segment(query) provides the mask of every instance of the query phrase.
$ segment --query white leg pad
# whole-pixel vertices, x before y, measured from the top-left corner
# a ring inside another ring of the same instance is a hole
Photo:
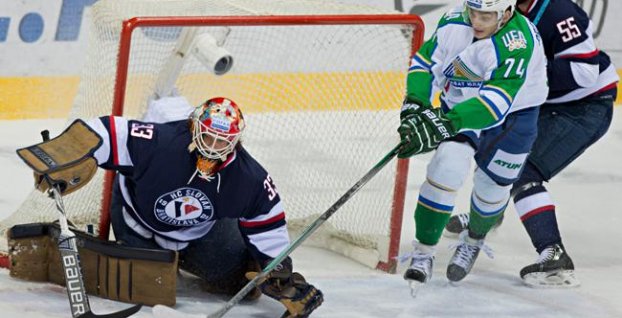
[[[475,170],[474,179],[474,186],[473,190],[472,201],[476,206],[478,210],[485,212],[494,212],[499,210],[507,204],[510,196],[511,185],[503,186],[499,185],[484,172],[479,168]]]
[[[475,153],[474,149],[466,142],[457,142],[451,141],[441,143],[427,167],[427,180],[431,185],[447,191],[454,192],[461,188],[470,170],[473,157]]]

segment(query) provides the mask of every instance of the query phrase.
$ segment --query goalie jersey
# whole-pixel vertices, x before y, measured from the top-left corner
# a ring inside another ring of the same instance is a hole
[[[448,117],[461,129],[483,129],[500,125],[509,113],[541,105],[545,100],[548,93],[546,73],[546,60],[541,39],[534,25],[517,11],[504,26],[489,38],[475,40],[473,28],[463,19],[463,5],[455,7],[441,18],[434,34],[418,51],[412,58],[407,79],[406,100],[429,106],[434,92],[440,90],[442,106]]]
[[[188,246],[186,242],[200,238],[210,231],[216,220],[224,218],[234,218],[238,220],[240,230],[252,254],[261,262],[276,257],[289,243],[283,206],[270,176],[262,166],[241,146],[233,152],[214,174],[209,177],[201,177],[196,170],[197,154],[187,149],[193,138],[186,120],[159,124],[130,120],[120,117],[109,116],[87,121],[88,125],[102,137],[103,143],[95,152],[94,156],[100,167],[118,171],[124,209],[124,221],[144,238],[153,238],[163,248],[178,250]]]
[[[609,94],[615,98],[616,90],[616,84],[619,79],[615,69],[608,55],[596,47],[592,36],[593,28],[592,23],[587,15],[578,5],[571,1],[551,0],[532,0],[526,14],[534,23],[545,41],[545,51],[548,62],[548,74],[555,74],[549,77],[549,84],[550,90],[547,103],[561,103],[578,100],[591,95],[600,94]]]

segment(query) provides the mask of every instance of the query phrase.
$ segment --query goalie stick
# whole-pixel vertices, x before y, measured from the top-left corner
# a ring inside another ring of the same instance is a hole
[[[69,228],[64,205],[58,185],[54,184],[47,175],[43,176],[50,186],[49,194],[54,200],[59,214],[60,234],[58,240],[58,246],[62,262],[66,285],[71,310],[73,318],[123,318],[131,316],[140,310],[142,305],[138,304],[124,310],[108,314],[99,315],[92,313],[86,292],[80,264],[78,249],[76,243],[75,235]],[[45,130],[41,132],[44,141],[49,140],[49,131]]]
[[[396,146],[387,154],[330,207],[312,223],[303,230],[299,237],[289,244],[287,248],[278,255],[256,276],[250,281],[219,310],[211,314],[207,315],[207,318],[219,318],[224,316],[230,309],[236,305],[260,282],[264,280],[266,276],[301,244],[343,205],[385,166],[389,162],[398,154],[399,149],[404,145],[403,141]],[[174,310],[162,305],[157,305],[153,307],[153,312],[156,317],[167,317],[169,318],[176,317]],[[280,317],[288,317],[287,311]],[[180,314],[176,316],[182,317]]]

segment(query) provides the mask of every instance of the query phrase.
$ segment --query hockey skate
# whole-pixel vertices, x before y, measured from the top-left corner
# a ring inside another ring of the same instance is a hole
[[[443,236],[451,238],[457,238],[460,233],[464,230],[468,228],[469,220],[469,213],[459,213],[450,217],[448,222],[445,227],[445,231],[443,231]],[[491,230],[498,228],[503,222],[504,214],[502,214],[495,224]]]
[[[476,239],[469,237],[468,230],[463,230],[459,236],[459,242],[451,246],[451,248],[456,248],[453,256],[448,266],[446,275],[450,282],[457,282],[463,279],[471,270],[479,254],[480,250],[483,250],[491,258],[493,258],[492,250],[488,246],[484,244],[484,239]]]
[[[537,262],[525,267],[520,271],[520,275],[526,285],[537,288],[566,288],[579,286],[581,282],[575,277],[574,270],[574,265],[571,259],[565,251],[560,245],[556,244],[544,249],[541,253]]]
[[[414,298],[417,294],[420,287],[431,279],[432,273],[435,249],[434,246],[427,245],[416,242],[413,242],[414,248],[413,252],[402,256],[400,256],[400,261],[403,262],[410,260],[410,264],[409,267],[404,274],[404,279],[408,281],[411,292],[411,296]]]

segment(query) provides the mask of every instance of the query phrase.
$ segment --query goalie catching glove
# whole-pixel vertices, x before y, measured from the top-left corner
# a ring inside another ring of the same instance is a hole
[[[81,120],[76,120],[62,133],[57,137],[51,140],[45,140],[41,143],[17,150],[19,157],[34,170],[35,187],[40,191],[45,193],[53,185],[58,186],[62,195],[66,195],[80,188],[90,181],[97,170],[98,166],[92,154],[102,145],[102,139]]]
[[[279,301],[287,308],[287,313],[281,317],[298,318],[307,317],[318,307],[323,303],[323,293],[307,282],[301,274],[296,272],[292,272],[292,259],[288,257],[280,264],[261,281],[258,286],[263,294]],[[247,279],[251,280],[260,273],[257,272],[246,272]]]
[[[427,153],[437,148],[441,141],[452,137],[456,135],[456,131],[451,122],[446,116],[440,108],[434,108],[422,106],[415,103],[405,103],[400,114],[401,122],[398,131],[401,139],[404,144],[398,154],[398,158],[408,158],[416,154]],[[420,106],[418,108],[410,106],[406,108],[406,105],[414,105]]]

